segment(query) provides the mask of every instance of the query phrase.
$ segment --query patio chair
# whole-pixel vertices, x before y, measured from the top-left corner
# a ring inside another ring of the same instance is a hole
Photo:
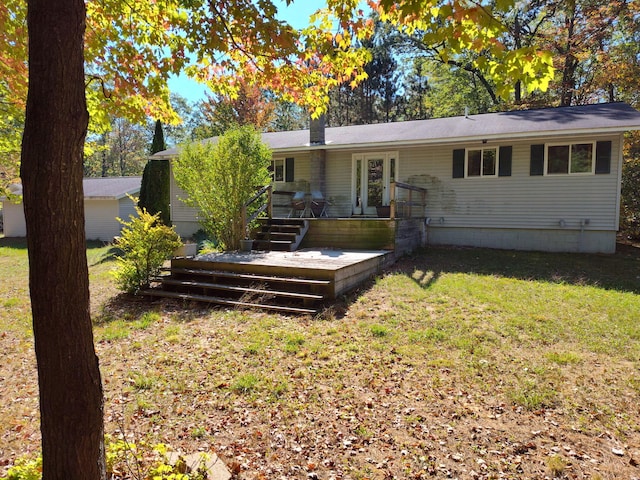
[[[328,217],[327,210],[327,202],[322,192],[318,191],[313,191],[311,194],[311,212],[313,216],[317,218],[324,217]]]
[[[295,216],[300,218],[304,215],[307,208],[307,205],[305,196],[305,192],[301,191],[297,191],[291,196],[290,211],[288,217],[290,218]]]

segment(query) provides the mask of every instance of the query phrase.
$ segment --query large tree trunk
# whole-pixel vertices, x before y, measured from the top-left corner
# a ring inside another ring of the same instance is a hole
[[[44,480],[63,479],[105,479],[103,420],[103,397],[98,361],[95,353],[89,307],[88,272],[85,247],[82,175],[83,146],[88,122],[84,88],[83,40],[86,14],[83,0],[28,0],[29,59],[29,85],[21,164],[30,269],[29,278],[39,385]]]

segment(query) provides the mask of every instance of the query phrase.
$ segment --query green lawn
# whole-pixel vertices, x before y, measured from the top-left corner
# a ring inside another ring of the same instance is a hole
[[[103,374],[107,432],[140,441],[164,442],[187,453],[214,450],[244,478],[378,478],[629,478],[640,475],[640,251],[628,246],[613,256],[529,253],[475,249],[431,248],[401,260],[389,272],[328,308],[317,318],[302,318],[136,299],[118,295],[108,272],[114,264],[107,247],[88,248],[96,344]],[[6,406],[0,419],[0,466],[38,448],[37,393],[29,320],[25,247],[0,239],[0,273],[3,279],[0,301],[0,342],[7,361],[0,368],[0,401]]]

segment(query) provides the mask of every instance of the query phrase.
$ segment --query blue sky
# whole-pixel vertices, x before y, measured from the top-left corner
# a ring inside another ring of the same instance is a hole
[[[288,21],[294,28],[302,28],[307,27],[310,15],[319,9],[326,6],[325,0],[297,0],[292,4],[287,6],[285,0],[274,0],[274,4],[278,7],[279,16],[284,20]],[[191,102],[196,102],[205,98],[206,87],[184,76],[172,78],[169,82],[169,87],[173,93],[177,93],[184,97]]]

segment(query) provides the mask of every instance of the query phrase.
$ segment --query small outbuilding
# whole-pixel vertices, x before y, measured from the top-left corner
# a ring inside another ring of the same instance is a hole
[[[121,177],[87,178],[83,180],[85,215],[85,232],[87,240],[98,240],[108,242],[120,234],[121,225],[116,218],[129,219],[129,215],[135,215],[135,205],[129,196],[135,196],[139,194],[141,183],[141,177]],[[26,226],[22,201],[16,203],[2,197],[4,221],[4,237],[26,237]],[[22,195],[22,187],[19,183],[11,187],[12,194]]]

